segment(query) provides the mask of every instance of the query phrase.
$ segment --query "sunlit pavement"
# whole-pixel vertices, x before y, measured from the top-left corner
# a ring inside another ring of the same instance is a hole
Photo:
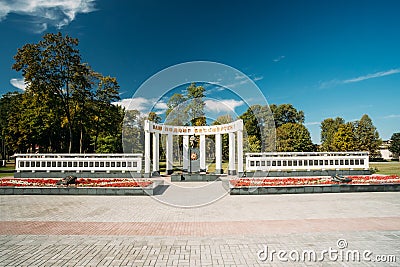
[[[320,194],[240,196],[223,195],[221,199],[210,204],[195,208],[181,208],[168,205],[148,196],[0,196],[0,266],[208,266],[255,266],[264,265],[277,266],[291,264],[299,266],[355,266],[398,266],[400,259],[400,192],[374,193]],[[330,248],[339,252],[360,251],[361,259],[345,259],[322,253]],[[296,251],[300,253],[306,250],[314,250],[318,257],[314,259],[299,259],[295,262]],[[377,263],[375,256],[395,255],[396,263]],[[265,258],[265,245],[271,251],[287,251],[286,255],[279,258],[276,254]],[[346,247],[339,247],[338,240],[345,242]],[[363,258],[365,250],[372,253]],[[187,182],[184,186],[191,187]]]

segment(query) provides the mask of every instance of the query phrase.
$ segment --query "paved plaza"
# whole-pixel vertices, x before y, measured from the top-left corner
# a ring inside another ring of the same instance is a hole
[[[283,195],[235,196],[226,195],[211,204],[193,208],[180,208],[165,204],[149,196],[30,196],[18,195],[0,196],[0,266],[283,266],[287,265],[298,266],[398,266],[400,261],[400,192],[378,193],[317,194]],[[343,257],[349,251],[360,251],[361,259]],[[305,251],[315,251],[316,258],[298,257]],[[396,262],[376,262],[388,259],[393,254]],[[336,250],[337,254],[324,254],[324,250]],[[276,251],[287,252],[279,257]]]

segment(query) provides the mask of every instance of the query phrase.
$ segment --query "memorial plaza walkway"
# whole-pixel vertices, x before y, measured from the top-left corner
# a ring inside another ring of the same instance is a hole
[[[0,266],[278,266],[399,266],[400,258],[400,193],[394,192],[380,193],[363,193],[235,196],[225,195],[215,202],[195,208],[182,208],[164,204],[150,196],[61,196],[39,195],[0,195]]]

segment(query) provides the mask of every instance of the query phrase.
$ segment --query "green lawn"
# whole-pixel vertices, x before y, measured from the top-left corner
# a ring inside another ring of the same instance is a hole
[[[370,162],[370,167],[376,169],[376,173],[379,174],[392,175],[396,175],[400,176],[400,163],[398,162]]]
[[[3,177],[7,177],[12,176],[14,175],[14,171],[15,167],[13,162],[11,163],[6,163],[8,164],[4,167],[0,167],[0,178]]]

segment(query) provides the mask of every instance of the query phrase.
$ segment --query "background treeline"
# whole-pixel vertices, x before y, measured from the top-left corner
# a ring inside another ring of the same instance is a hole
[[[2,155],[7,154],[33,152],[40,150],[40,152],[106,152],[111,145],[113,151],[122,151],[121,141],[121,133],[124,111],[118,106],[111,104],[119,99],[119,87],[115,78],[104,76],[96,72],[87,64],[82,62],[80,53],[77,48],[79,40],[59,34],[46,34],[41,41],[35,44],[27,44],[20,48],[15,56],[15,62],[12,68],[21,72],[26,84],[26,90],[21,93],[16,92],[3,95],[0,101],[0,114],[1,136],[3,144]]]
[[[143,127],[145,118],[160,123],[162,118],[155,113],[143,114],[136,110],[124,110],[121,106],[112,104],[119,100],[119,85],[115,78],[103,75],[93,70],[87,63],[83,63],[78,48],[78,40],[58,33],[44,35],[42,40],[35,44],[27,44],[18,50],[12,68],[21,72],[26,84],[26,91],[7,93],[0,98],[0,130],[2,159],[15,153],[38,152],[60,153],[64,152],[73,153],[114,153],[127,152],[144,152],[144,145]],[[341,118],[327,118],[321,124],[321,145],[313,144],[310,134],[304,123],[305,119],[304,112],[289,104],[264,106],[254,105],[238,117],[243,120],[246,131],[245,136],[245,152],[280,151],[369,151],[372,156],[378,156],[378,148],[381,143],[378,132],[368,115],[363,115],[358,121],[346,122]],[[183,94],[173,94],[167,104],[165,123],[176,125],[206,125],[204,94],[205,88],[192,83]],[[234,120],[230,115],[224,115],[209,123],[214,125],[228,123]],[[222,139],[224,159],[228,157],[228,136],[224,134]],[[176,137],[174,149],[181,149],[182,143],[181,137]],[[212,150],[214,137],[210,136],[207,145]]]

